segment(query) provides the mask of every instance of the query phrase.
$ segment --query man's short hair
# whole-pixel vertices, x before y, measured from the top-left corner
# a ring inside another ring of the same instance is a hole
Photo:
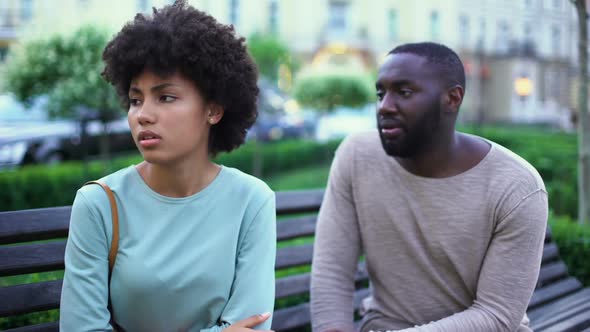
[[[388,54],[400,54],[404,53],[413,54],[425,58],[429,64],[436,66],[441,72],[441,78],[446,79],[446,83],[450,86],[459,84],[464,90],[466,87],[466,81],[464,67],[462,62],[457,54],[448,47],[441,44],[430,42],[422,42],[418,43],[411,43],[399,45],[389,52]]]

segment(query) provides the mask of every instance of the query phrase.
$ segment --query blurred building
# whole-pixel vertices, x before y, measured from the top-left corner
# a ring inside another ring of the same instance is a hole
[[[402,1],[392,0],[282,0],[276,9],[279,19],[275,26],[268,25],[268,30],[277,32],[295,51],[313,60],[327,52],[354,52],[369,63],[379,63],[388,51],[397,45],[408,42],[433,41],[444,43],[458,52],[465,63],[468,79],[467,97],[463,105],[461,120],[471,122],[502,122],[537,123],[569,127],[573,107],[571,95],[577,56],[577,19],[574,8],[568,0],[447,0],[443,1],[427,0]]]
[[[577,16],[569,0],[447,0],[443,1],[429,0],[402,1],[398,0],[188,0],[192,5],[211,14],[221,22],[234,24],[238,32],[246,37],[256,32],[275,34],[306,62],[325,61],[333,54],[336,60],[348,65],[354,59],[368,70],[374,70],[390,49],[402,43],[430,40],[444,43],[457,51],[464,61],[468,77],[467,97],[460,118],[465,121],[545,123],[552,124],[567,123],[573,106],[572,90],[577,59]],[[67,32],[84,23],[96,23],[116,31],[138,11],[145,12],[174,0],[1,0],[0,5],[0,58],[5,54],[7,46],[20,38],[38,37],[57,32]]]

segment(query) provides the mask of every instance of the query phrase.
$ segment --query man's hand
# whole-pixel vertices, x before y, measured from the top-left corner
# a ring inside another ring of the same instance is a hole
[[[247,332],[254,331],[252,328],[264,322],[270,317],[271,313],[265,313],[258,315],[254,315],[247,318],[239,321],[231,325],[221,332]],[[267,332],[275,332],[271,330],[267,330]]]

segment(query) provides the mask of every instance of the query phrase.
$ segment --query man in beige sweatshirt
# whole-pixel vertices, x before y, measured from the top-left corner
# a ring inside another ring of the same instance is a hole
[[[401,45],[390,52],[379,71],[376,86],[378,99],[377,114],[378,130],[348,137],[338,149],[331,170],[327,190],[318,220],[312,269],[311,294],[312,323],[314,331],[354,331],[352,301],[354,289],[354,275],[359,257],[364,254],[371,283],[372,295],[363,302],[366,312],[361,327],[361,332],[396,330],[409,332],[460,331],[530,331],[525,313],[538,277],[548,212],[547,195],[543,182],[536,170],[523,159],[496,143],[455,131],[455,123],[465,90],[465,76],[462,63],[456,53],[442,45],[430,43]]]

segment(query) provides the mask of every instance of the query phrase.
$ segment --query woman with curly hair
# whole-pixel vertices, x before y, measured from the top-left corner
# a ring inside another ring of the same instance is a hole
[[[60,331],[247,331],[251,329],[269,329],[274,301],[274,267],[276,247],[275,194],[261,181],[232,168],[216,164],[210,159],[220,152],[232,150],[243,144],[247,130],[256,120],[257,70],[246,50],[243,38],[238,38],[232,27],[219,24],[214,18],[178,0],[172,5],[153,11],[152,15],[137,14],[107,45],[102,56],[106,65],[102,76],[114,85],[128,109],[128,120],[132,135],[145,161],[104,177],[99,181],[111,188],[116,199],[120,228],[115,262],[110,273],[108,253],[113,239],[111,208],[105,191],[97,185],[86,185],[79,190],[73,203],[65,259],[66,266],[61,300]]]

